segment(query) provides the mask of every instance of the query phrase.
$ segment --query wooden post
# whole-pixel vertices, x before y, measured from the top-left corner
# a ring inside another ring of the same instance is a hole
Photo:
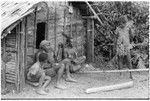
[[[66,30],[66,9],[64,9],[64,24],[63,22],[64,27],[63,25],[63,31],[65,35],[66,33],[65,34]],[[65,38],[63,36],[63,44],[65,44]]]
[[[16,27],[16,32],[17,36],[16,34],[17,38],[16,36],[17,43],[16,41],[17,53],[17,68],[16,66],[17,79],[16,83],[17,93],[21,92],[20,91],[20,88],[19,90],[20,87],[20,83],[19,85],[20,81],[20,74],[19,76],[20,72],[19,70],[20,64],[19,66],[20,60],[20,45],[19,47],[20,39],[20,32],[19,34],[20,28],[19,29],[20,25],[20,22]]]
[[[4,62],[3,61],[4,65],[2,65],[3,70],[2,73],[3,83],[5,83],[1,86],[5,89],[6,85],[6,73],[5,75],[6,71],[6,63]],[[5,58],[6,56],[6,38],[3,38],[2,45],[3,43],[3,48],[2,46],[3,50],[3,54],[2,58]]]
[[[92,49],[91,51],[92,57],[92,62],[94,62],[94,34],[95,36],[94,29],[94,19],[92,19],[92,40],[91,38],[92,42],[92,47],[91,45]]]
[[[70,21],[71,19],[70,24],[71,22],[70,26],[71,32],[70,30],[71,33],[70,32],[72,38],[73,35],[72,34],[73,34],[72,31],[73,33],[72,28],[72,23],[73,23],[72,19],[73,15],[71,13],[70,17]]]
[[[86,40],[87,44],[86,51],[87,49],[86,53],[87,51],[87,62],[91,62],[91,47],[92,49],[91,44],[91,31],[92,33],[91,26],[91,19],[87,19],[87,40],[86,38],[87,42]]]
[[[55,23],[54,27],[54,31],[55,39],[54,37],[55,43],[55,47],[54,45],[55,48],[55,52],[56,50],[57,41],[56,43],[57,39],[56,26],[57,28],[56,24],[57,26],[56,19],[57,21],[56,15],[57,17],[57,12],[56,8],[57,8],[55,4],[55,13],[54,17],[55,15],[55,20],[54,25]]]
[[[25,68],[24,57],[25,57],[24,53],[25,53],[24,49],[25,39],[24,41],[25,37],[24,39],[25,35],[25,17],[22,21],[21,25],[20,34],[21,35],[20,40],[20,44],[19,42],[20,46],[20,60],[19,58],[20,62],[20,91],[22,91],[25,85],[25,74],[24,76]]]
[[[100,23],[103,27],[103,23],[102,22],[94,10],[88,2],[89,1],[85,1],[89,8],[90,8],[94,15]]]
[[[77,45],[78,41],[77,43],[78,32],[77,27],[77,22],[75,25],[76,37],[75,35],[76,41],[75,39],[76,43],[76,51],[78,46]]]
[[[47,12],[47,23],[46,28],[45,39],[48,40],[49,38],[49,34],[48,36],[49,30],[49,8],[46,2],[45,6],[46,4]]]
[[[37,13],[37,8],[36,6],[34,13],[34,27],[33,38],[34,36],[33,43],[33,54],[35,54],[35,50],[34,50],[36,47],[36,36],[37,24],[37,20],[36,15],[37,17],[36,11]]]
[[[25,20],[24,24],[25,22],[24,29],[25,27],[24,31],[25,30],[24,32],[25,36],[24,34],[24,39],[22,40],[26,41],[24,43],[24,74],[25,72],[26,73],[27,65],[27,16],[26,15]],[[26,78],[25,77],[25,79],[26,79]],[[25,75],[26,75],[26,74],[25,74]]]

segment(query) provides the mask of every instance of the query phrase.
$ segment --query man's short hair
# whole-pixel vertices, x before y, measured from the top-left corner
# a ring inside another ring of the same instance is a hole
[[[41,53],[39,56],[39,62],[43,62],[48,59],[48,55],[45,53]]]

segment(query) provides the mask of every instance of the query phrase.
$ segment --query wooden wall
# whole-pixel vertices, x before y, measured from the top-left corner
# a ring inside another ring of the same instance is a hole
[[[52,45],[53,49],[57,51],[58,44],[59,42],[63,43],[65,42],[65,38],[63,37],[61,33],[63,33],[63,32],[68,35],[73,37],[73,46],[77,48],[79,54],[78,54],[79,56],[84,55],[85,51],[84,53],[85,36],[86,33],[84,25],[83,26],[84,21],[81,16],[80,11],[78,8],[73,7],[73,13],[69,15],[68,4],[67,2],[48,2],[49,6],[49,27],[48,40],[52,41],[51,42],[51,47]]]

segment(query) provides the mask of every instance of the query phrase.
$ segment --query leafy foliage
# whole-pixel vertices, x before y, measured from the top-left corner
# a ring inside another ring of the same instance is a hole
[[[150,41],[149,40],[148,38],[149,34],[149,3],[144,1],[136,2],[121,2],[118,1],[114,2],[94,2],[98,4],[96,8],[95,6],[94,8],[99,15],[99,16],[102,21],[104,25],[105,26],[101,26],[98,22],[99,21],[95,21],[95,40],[94,38],[95,44],[94,42],[95,48],[95,55],[97,59],[98,55],[102,54],[103,57],[107,57],[108,58],[109,56],[104,54],[109,54],[110,50],[113,53],[111,57],[112,58],[114,57],[116,52],[116,48],[115,43],[116,45],[117,36],[115,35],[115,31],[118,25],[120,24],[119,17],[123,15],[127,17],[129,19],[134,21],[135,30],[133,34],[133,37],[130,36],[131,43],[132,42],[136,44],[144,42],[146,40]],[[134,50],[139,51],[145,51],[147,54],[148,56],[148,44],[146,44],[135,48]],[[113,45],[110,45],[111,44]]]

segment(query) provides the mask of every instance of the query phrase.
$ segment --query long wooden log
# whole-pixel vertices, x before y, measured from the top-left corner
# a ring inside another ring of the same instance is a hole
[[[120,89],[132,87],[133,85],[133,81],[128,82],[119,84],[117,84],[108,86],[98,87],[94,88],[90,88],[85,91],[87,93],[92,93],[100,91],[108,91]]]
[[[112,70],[98,71],[90,71],[78,72],[81,73],[110,73],[123,72],[131,72],[144,71],[149,71],[149,69],[130,69],[126,70]]]

